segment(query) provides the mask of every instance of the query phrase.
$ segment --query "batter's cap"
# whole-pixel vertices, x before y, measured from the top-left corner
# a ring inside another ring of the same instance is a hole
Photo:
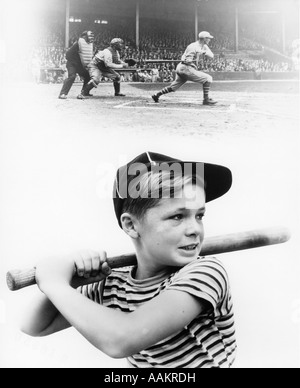
[[[114,183],[113,192],[113,200],[115,213],[120,227],[122,227],[120,219],[122,212],[124,202],[130,195],[128,188],[132,180],[138,178],[141,174],[139,169],[135,176],[131,172],[136,170],[131,168],[134,165],[143,165],[143,171],[147,172],[152,170],[154,165],[160,171],[167,165],[171,166],[177,164],[181,166],[181,171],[185,173],[187,165],[191,167],[192,175],[198,177],[204,184],[207,203],[218,198],[225,194],[231,188],[232,182],[232,176],[231,172],[227,167],[215,164],[191,161],[184,161],[171,157],[165,155],[152,152],[146,152],[141,154],[125,165],[120,167],[117,171]]]
[[[199,39],[202,38],[208,38],[212,39],[214,38],[210,33],[206,31],[203,31],[199,33]]]

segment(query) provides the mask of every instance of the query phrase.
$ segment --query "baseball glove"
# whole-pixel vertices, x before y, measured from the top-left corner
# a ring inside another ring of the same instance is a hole
[[[136,65],[136,60],[132,59],[127,59],[123,62],[127,63],[130,67],[132,67]]]

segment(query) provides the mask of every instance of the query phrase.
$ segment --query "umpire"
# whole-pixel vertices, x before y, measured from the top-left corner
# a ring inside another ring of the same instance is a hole
[[[79,39],[67,50],[66,55],[67,62],[66,66],[68,71],[68,78],[64,82],[58,98],[61,99],[67,99],[67,96],[76,78],[77,73],[83,80],[83,87],[81,93],[82,94],[85,86],[90,80],[90,76],[88,71],[87,66],[93,58],[94,42],[94,35],[92,31],[84,31]]]

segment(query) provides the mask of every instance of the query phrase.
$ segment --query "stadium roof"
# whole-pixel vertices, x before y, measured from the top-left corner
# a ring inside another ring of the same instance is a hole
[[[278,10],[284,8],[299,8],[299,0],[150,0],[152,1],[146,0],[70,0],[71,7],[84,11],[88,9],[100,8],[110,10],[120,11],[124,9],[134,9],[137,1],[139,1],[140,5],[149,9],[152,9],[156,7],[166,8],[171,7],[179,8],[183,9],[187,7],[194,7],[195,2],[199,4],[200,7],[205,7],[212,11],[216,11],[236,5],[240,8],[251,10]],[[65,4],[68,0],[38,0],[38,3],[42,3],[47,4],[47,7],[59,9],[64,9]]]
[[[55,12],[65,13],[66,3],[70,1],[70,13],[74,16],[90,16],[88,17],[108,16],[124,18],[135,16],[136,4],[139,1],[140,7],[140,14],[141,18],[175,20],[181,20],[193,18],[196,3],[199,7],[199,15],[203,17],[210,15],[216,15],[222,13],[227,14],[234,11],[236,5],[240,12],[281,12],[291,16],[294,20],[299,17],[299,0],[22,0],[28,2],[35,3],[37,7],[44,7],[45,15]]]

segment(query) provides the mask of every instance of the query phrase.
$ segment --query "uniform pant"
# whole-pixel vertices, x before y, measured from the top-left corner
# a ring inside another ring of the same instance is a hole
[[[67,67],[68,72],[68,76],[65,80],[62,87],[60,94],[61,95],[63,94],[68,95],[69,92],[76,78],[77,73],[82,79],[83,77],[83,87],[85,87],[91,79],[88,71],[81,66],[79,66],[73,63],[67,63],[66,67]]]
[[[187,81],[192,81],[197,83],[204,84],[207,82],[212,83],[213,79],[210,75],[205,73],[198,70],[192,66],[183,64],[184,63],[179,63],[176,69],[176,78],[170,86],[170,87],[174,92],[184,85]]]
[[[122,80],[119,74],[114,69],[98,67],[100,66],[95,64],[96,63],[91,62],[88,66],[89,74],[91,79],[96,86],[100,83],[102,77],[105,77],[110,79],[118,83]]]

